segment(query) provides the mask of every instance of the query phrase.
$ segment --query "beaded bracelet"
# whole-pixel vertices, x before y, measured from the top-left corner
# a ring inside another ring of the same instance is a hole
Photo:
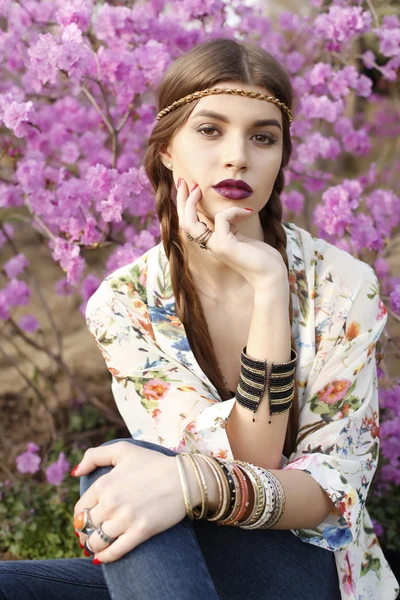
[[[238,403],[255,414],[264,395],[267,385],[267,360],[258,360],[250,358],[246,353],[248,348],[246,346],[241,353],[241,369],[239,383],[236,393],[236,399]],[[286,363],[272,363],[268,381],[268,396],[270,417],[268,422],[271,423],[271,415],[287,411],[291,408],[292,402],[294,395],[294,377],[297,361],[297,352],[291,347],[291,359]],[[255,419],[253,415],[253,423]]]
[[[217,525],[227,525],[231,524],[234,520],[236,515],[240,509],[241,501],[241,490],[239,481],[233,467],[234,467],[233,463],[229,461],[225,461],[220,463],[222,468],[227,469],[232,480],[233,480],[235,487],[235,500],[233,505],[228,512],[225,518],[217,522]]]
[[[277,492],[277,506],[276,511],[271,515],[271,519],[264,525],[260,528],[265,529],[270,528],[277,524],[281,519],[285,511],[286,507],[286,495],[283,487],[281,483],[278,478],[274,476],[271,472],[268,472],[268,477],[272,479],[276,488]]]
[[[286,505],[285,493],[282,485],[278,478],[273,475],[270,471],[263,469],[259,467],[253,466],[264,481],[265,489],[269,488],[272,498],[271,509],[268,515],[267,511],[262,515],[258,522],[253,524],[250,528],[255,529],[267,529],[272,527],[282,518]]]
[[[268,521],[272,514],[275,506],[275,498],[272,487],[272,484],[270,484],[264,473],[259,470],[254,466],[255,470],[259,475],[263,484],[266,495],[263,510],[258,520],[250,524],[244,526],[243,528],[251,530],[260,528],[260,526]]]

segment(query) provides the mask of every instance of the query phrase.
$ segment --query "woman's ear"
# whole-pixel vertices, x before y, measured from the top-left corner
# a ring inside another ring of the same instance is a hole
[[[163,164],[166,168],[171,168],[167,166],[173,163],[171,155],[167,147],[163,146],[160,149],[159,153],[160,159]]]

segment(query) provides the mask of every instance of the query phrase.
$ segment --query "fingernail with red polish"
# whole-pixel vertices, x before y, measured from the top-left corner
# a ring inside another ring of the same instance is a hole
[[[70,473],[70,476],[73,476],[75,474],[79,467],[80,463],[77,465],[76,465]]]
[[[82,544],[81,543],[80,541],[79,544],[82,550],[83,549],[86,547]]]
[[[192,193],[198,186],[198,185],[199,184],[195,183],[191,190]]]
[[[245,208],[246,210],[253,211],[253,209],[249,208]]]
[[[90,555],[90,554],[86,549],[85,547],[84,552],[85,556],[89,557]]]
[[[74,532],[77,538],[78,537],[79,539],[79,534],[75,531]]]
[[[96,565],[101,564],[102,564],[100,560],[98,558],[94,558],[96,559],[93,559],[92,563]]]

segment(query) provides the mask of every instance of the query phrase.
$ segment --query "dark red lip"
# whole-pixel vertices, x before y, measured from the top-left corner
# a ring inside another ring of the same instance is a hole
[[[229,179],[225,179],[213,186],[213,188],[232,187],[233,187],[245,190],[249,192],[253,192],[252,188],[245,181],[241,180]]]

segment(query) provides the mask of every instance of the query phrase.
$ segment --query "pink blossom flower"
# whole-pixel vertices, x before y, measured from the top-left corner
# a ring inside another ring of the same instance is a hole
[[[367,98],[371,95],[372,91],[372,83],[373,85],[372,79],[362,74],[359,77],[357,82],[355,86],[355,89],[358,95]]]
[[[388,261],[384,258],[383,257],[379,257],[374,261],[373,266],[374,269],[378,278],[379,279],[383,279],[387,277],[390,269]]]
[[[303,65],[305,61],[305,56],[296,51],[294,51],[286,56],[286,61],[287,67],[290,73],[295,73],[299,71]]]
[[[332,46],[332,49],[340,49],[341,45],[347,43],[353,37],[370,30],[372,22],[372,17],[370,11],[363,11],[361,7],[342,7],[335,5],[331,5],[327,13],[321,14],[317,16],[314,22],[314,30],[315,34],[325,40],[329,40],[329,42],[336,42],[340,45]]]
[[[36,453],[41,449],[35,444],[31,442],[27,444],[27,451],[18,455],[16,459],[17,470],[21,473],[35,473],[39,470],[41,459]]]
[[[21,305],[25,305],[29,302],[31,295],[31,291],[27,284],[20,280],[15,279],[11,279],[7,286],[2,290],[6,295],[8,302],[8,307],[15,307]]]
[[[84,300],[87,301],[100,285],[101,281],[99,278],[94,275],[90,274],[82,281],[81,288],[81,293]]]
[[[117,248],[109,257],[106,264],[106,273],[109,274],[121,267],[133,262],[143,254],[143,251],[134,247],[131,243],[126,243]]]
[[[146,230],[141,230],[134,238],[134,243],[136,247],[141,249],[144,253],[155,245],[155,240],[154,236],[150,231]]]
[[[396,56],[400,55],[400,28],[392,28],[386,29],[375,30],[380,40],[380,50],[382,54],[389,57]]]
[[[76,162],[78,158],[80,153],[78,144],[72,141],[68,141],[62,146],[61,151],[61,160],[66,163],[71,164]]]
[[[0,290],[0,320],[4,320],[5,321],[9,319],[10,313],[10,306],[8,301],[8,297],[5,291],[4,290]]]
[[[284,11],[279,13],[279,25],[281,29],[289,31],[297,31],[300,26],[300,19],[298,15],[292,12]]]
[[[20,253],[16,256],[8,260],[4,265],[4,269],[8,278],[13,278],[17,277],[27,266],[28,262],[26,258],[25,255]]]
[[[66,278],[63,278],[55,284],[55,288],[58,295],[63,296],[68,296],[72,295],[73,291],[73,286],[68,282]]]
[[[400,284],[398,284],[398,286],[397,284],[392,292],[391,291],[390,298],[391,308],[395,313],[400,314]]]
[[[5,111],[3,117],[4,123],[9,129],[13,130],[14,135],[19,138],[25,137],[30,129],[26,124],[34,119],[34,113],[32,100],[25,103],[21,103],[14,101],[10,105]]]
[[[314,65],[309,74],[309,81],[311,85],[316,86],[323,84],[330,80],[332,76],[332,68],[330,64],[321,62],[319,62]]]
[[[326,95],[319,96],[310,94],[300,100],[300,108],[304,114],[308,119],[323,119],[332,123],[337,120],[337,119],[342,112],[344,108],[343,100],[340,99],[335,102],[330,100]]]
[[[84,31],[88,28],[90,20],[91,13],[93,6],[93,0],[69,0],[69,2],[58,5],[60,6],[56,14],[56,18],[59,23],[64,26],[74,23],[80,29]]]
[[[68,460],[66,460],[64,452],[60,452],[58,459],[53,463],[46,469],[46,478],[49,483],[55,485],[60,485],[64,480],[66,475],[69,470],[70,464]]]
[[[296,215],[300,215],[303,211],[304,207],[305,198],[303,194],[297,190],[292,190],[288,192],[281,192],[281,199],[284,204],[286,211],[293,211]]]
[[[53,37],[50,33],[38,34],[38,41],[28,49],[29,63],[28,67],[32,77],[32,82],[36,82],[34,86],[35,91],[39,92],[42,86],[48,83],[55,85],[58,78],[58,70],[57,66],[58,50],[57,45]]]
[[[40,327],[40,325],[36,318],[35,319],[34,315],[28,314],[30,315],[25,315],[19,320],[18,324],[21,329],[28,333],[33,333],[37,331]]]
[[[4,184],[0,183],[0,208],[9,208],[13,206],[17,207],[23,205],[23,201],[24,203],[21,187],[17,184],[12,186],[9,184]]]
[[[36,452],[40,451],[40,447],[36,444],[33,442],[29,442],[27,445],[27,450],[30,452]]]
[[[369,69],[372,69],[374,66],[375,61],[376,63],[376,57],[374,53],[369,50],[364,53],[361,57],[365,66]]]

